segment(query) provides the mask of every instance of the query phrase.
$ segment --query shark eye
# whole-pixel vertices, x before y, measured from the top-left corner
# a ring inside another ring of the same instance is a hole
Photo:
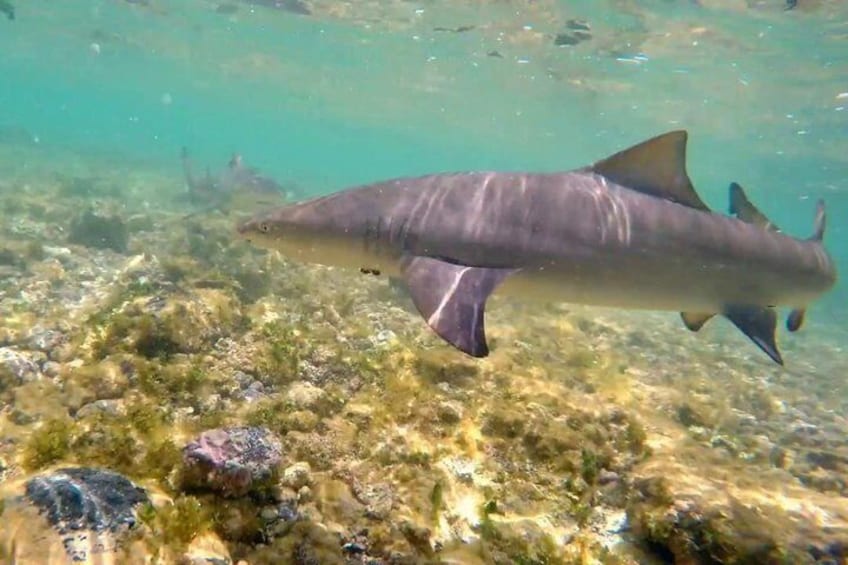
[[[268,233],[270,229],[268,224],[263,222],[259,226],[260,231],[264,233]]]

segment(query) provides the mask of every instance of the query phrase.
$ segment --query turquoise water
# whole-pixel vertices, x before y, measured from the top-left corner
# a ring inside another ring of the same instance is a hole
[[[485,4],[463,8],[444,3],[401,3],[347,8],[349,18],[307,18],[244,5],[232,16],[213,13],[214,2],[152,3],[153,9],[117,1],[22,5],[15,22],[4,22],[0,124],[26,128],[43,142],[119,152],[176,168],[179,146],[188,145],[202,162],[222,163],[236,149],[273,176],[296,180],[318,193],[384,177],[454,169],[562,169],[580,166],[631,143],[672,128],[690,130],[689,172],[708,204],[724,210],[728,181],[738,180],[781,226],[801,236],[811,231],[812,198],[825,197],[830,215],[827,242],[836,256],[845,258],[846,146],[845,76],[848,64],[844,7],[834,2],[786,12],[777,0],[748,8],[741,2],[608,2]],[[569,18],[583,18],[592,25],[593,38],[574,47],[554,47],[552,38]],[[433,27],[479,26],[465,33],[433,32]],[[621,61],[642,54],[645,61]],[[504,58],[485,56],[496,49]]]
[[[153,170],[169,180],[149,201],[153,210],[172,206],[157,195],[184,190],[179,151],[186,145],[199,165],[221,170],[234,150],[271,177],[301,186],[302,196],[326,194],[352,185],[394,177],[452,170],[561,170],[579,167],[661,132],[683,128],[689,131],[688,171],[699,194],[716,211],[726,211],[728,183],[738,181],[757,205],[786,232],[802,238],[812,234],[815,199],[825,198],[828,215],[825,243],[842,273],[848,271],[848,3],[823,0],[800,0],[792,11],[781,0],[457,2],[436,1],[336,2],[315,0],[310,17],[238,2],[150,0],[147,4],[110,0],[20,1],[14,22],[0,18],[0,136],[36,143],[43,162],[28,161],[26,167],[55,170],[51,152],[105,157],[123,169]],[[847,335],[848,289],[843,277],[834,290],[811,307],[805,330],[789,339],[795,342]],[[569,19],[586,20],[592,38],[570,46],[554,46],[554,35],[567,32]],[[816,359],[803,349],[805,366],[814,375]],[[844,370],[834,357],[823,371]],[[219,5],[236,6],[234,13],[217,10]],[[433,29],[474,26],[461,32]],[[23,164],[7,162],[9,172]]]

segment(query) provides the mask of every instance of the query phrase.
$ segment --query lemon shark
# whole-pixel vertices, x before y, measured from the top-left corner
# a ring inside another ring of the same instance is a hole
[[[266,211],[238,224],[238,234],[259,246],[276,249],[294,260],[344,267],[401,278],[416,307],[433,331],[464,353],[480,358],[489,355],[483,318],[487,300],[493,292],[516,295],[525,299],[578,303],[619,308],[678,311],[687,329],[697,331],[714,315],[724,315],[774,361],[784,364],[775,339],[778,305],[791,308],[786,324],[790,332],[800,329],[807,306],[834,285],[837,277],[834,263],[822,245],[826,214],[823,201],[817,203],[812,237],[800,239],[785,234],[749,201],[740,185],[731,184],[729,215],[712,212],[697,194],[686,171],[686,130],[658,135],[588,166],[564,172],[542,173],[480,171],[436,174],[374,183]]]

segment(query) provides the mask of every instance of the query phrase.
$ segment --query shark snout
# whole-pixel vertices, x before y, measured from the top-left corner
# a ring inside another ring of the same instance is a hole
[[[245,238],[249,240],[249,235],[255,231],[255,225],[256,221],[252,219],[248,219],[237,223],[235,230],[238,236]]]

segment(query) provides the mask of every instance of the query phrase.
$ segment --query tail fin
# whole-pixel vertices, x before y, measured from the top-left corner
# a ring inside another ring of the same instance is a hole
[[[824,200],[820,199],[817,202],[814,224],[814,234],[809,239],[813,241],[822,241],[826,226],[826,213]]]

